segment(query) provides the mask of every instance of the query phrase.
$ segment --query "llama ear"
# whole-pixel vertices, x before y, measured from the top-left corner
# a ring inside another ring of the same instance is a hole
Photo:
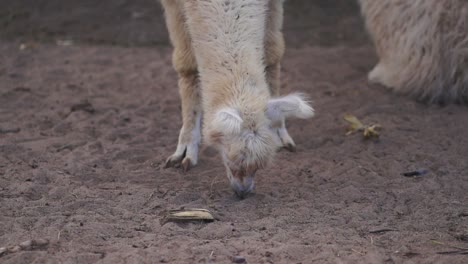
[[[212,124],[213,124],[215,131],[221,132],[224,135],[228,135],[233,134],[240,133],[243,121],[239,114],[237,110],[233,108],[223,108],[216,113]]]
[[[305,99],[304,95],[297,93],[282,97],[271,99],[267,104],[266,114],[267,118],[274,122],[280,121],[286,118],[293,117],[303,119],[309,118],[314,116],[314,109],[310,105]]]

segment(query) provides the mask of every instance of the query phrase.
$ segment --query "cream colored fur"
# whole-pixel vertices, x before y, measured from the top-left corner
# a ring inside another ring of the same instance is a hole
[[[368,31],[375,44],[379,62],[369,74],[369,80],[391,88],[400,93],[410,95],[422,101],[443,103],[452,102],[468,102],[468,1],[464,0],[359,0]]]
[[[313,110],[301,95],[295,94],[284,97],[278,97],[279,93],[280,62],[284,52],[284,42],[282,32],[282,23],[283,9],[281,0],[195,0],[191,1],[175,0],[162,0],[171,41],[174,47],[173,64],[179,75],[179,87],[182,104],[183,125],[180,134],[177,150],[167,161],[167,166],[176,166],[180,164],[186,169],[197,164],[199,139],[193,136],[195,131],[200,128],[196,125],[196,117],[203,113],[203,136],[205,143],[217,146],[223,159],[232,187],[241,197],[253,189],[253,176],[257,170],[263,168],[272,160],[277,148],[282,145],[292,150],[295,146],[285,127],[284,119],[288,117],[307,118],[313,116]]]

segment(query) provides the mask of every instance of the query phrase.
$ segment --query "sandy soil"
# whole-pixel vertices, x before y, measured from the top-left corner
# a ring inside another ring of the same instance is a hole
[[[213,149],[203,147],[199,166],[185,174],[176,169],[163,169],[164,160],[174,151],[181,123],[175,73],[171,66],[169,47],[160,7],[152,1],[75,1],[2,1],[0,31],[0,246],[12,246],[29,239],[45,238],[50,240],[49,246],[2,255],[0,263],[231,263],[233,256],[241,256],[251,263],[468,263],[467,255],[441,253],[468,247],[468,138],[465,133],[468,116],[467,106],[426,106],[366,83],[366,74],[377,60],[365,35],[356,5],[350,1],[292,1],[287,4],[285,25],[288,47],[283,70],[283,92],[302,91],[310,94],[318,115],[309,122],[290,122],[290,132],[298,145],[297,153],[280,152],[274,165],[258,174],[255,193],[244,200],[237,199],[231,191],[219,157]],[[212,223],[161,223],[166,210],[183,207],[209,208],[218,220]],[[345,136],[346,125],[341,116],[348,111],[368,123],[377,122],[383,126],[381,139],[367,141],[357,134]],[[400,173],[421,168],[429,169],[429,173],[419,177],[404,177]],[[73,39],[72,46],[55,45],[57,40]],[[27,43],[25,50],[19,48],[21,43]]]

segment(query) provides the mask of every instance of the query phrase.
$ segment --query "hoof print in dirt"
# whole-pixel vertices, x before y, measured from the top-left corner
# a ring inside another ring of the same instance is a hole
[[[82,111],[92,114],[96,112],[96,110],[92,104],[88,101],[87,100],[73,105],[72,105],[70,109],[71,112]]]

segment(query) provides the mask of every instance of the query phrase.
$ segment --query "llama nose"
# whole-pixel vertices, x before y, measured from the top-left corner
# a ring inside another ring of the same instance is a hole
[[[232,187],[234,191],[239,198],[244,199],[252,190],[254,186],[254,180],[253,176],[247,176],[242,179],[243,180],[237,179],[235,179],[231,184]]]

